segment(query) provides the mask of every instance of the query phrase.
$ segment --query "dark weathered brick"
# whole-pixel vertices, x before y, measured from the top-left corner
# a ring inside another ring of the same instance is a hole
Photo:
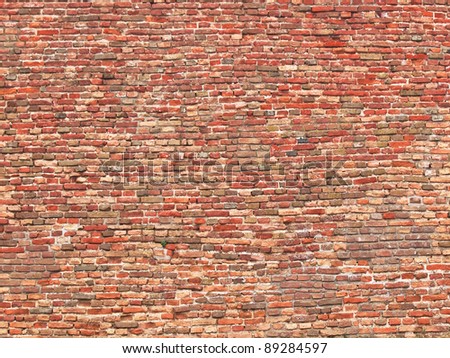
[[[120,322],[115,322],[114,325],[117,328],[136,328],[138,327],[138,323],[136,322],[126,322],[122,321]]]

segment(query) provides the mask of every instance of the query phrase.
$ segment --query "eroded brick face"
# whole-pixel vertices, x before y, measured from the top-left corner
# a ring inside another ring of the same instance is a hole
[[[382,336],[447,336],[450,327],[449,104],[450,26],[447,1],[339,1],[265,1],[79,2],[1,2],[0,7],[0,189],[0,336],[198,336],[217,337]]]

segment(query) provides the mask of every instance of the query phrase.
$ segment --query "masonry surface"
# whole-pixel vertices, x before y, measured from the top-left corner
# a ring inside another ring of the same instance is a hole
[[[0,15],[0,336],[195,336],[212,337],[449,336],[450,325],[450,163],[450,120],[449,107],[450,25],[447,2],[381,1],[327,1],[327,6],[299,0],[246,1],[90,2],[1,2]]]

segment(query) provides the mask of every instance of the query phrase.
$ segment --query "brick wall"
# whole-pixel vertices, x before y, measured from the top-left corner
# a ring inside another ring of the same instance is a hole
[[[181,1],[5,2],[0,3],[0,336],[198,336],[217,337],[382,336],[448,336],[450,325],[450,204],[450,120],[449,107],[450,25],[447,1],[316,1],[307,0]]]

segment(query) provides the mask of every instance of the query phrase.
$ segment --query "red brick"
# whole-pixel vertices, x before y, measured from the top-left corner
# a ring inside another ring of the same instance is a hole
[[[448,136],[449,115],[447,9],[432,0],[412,8],[394,1],[381,9],[371,1],[323,1],[303,0],[245,1],[127,1],[96,0],[47,2],[1,1],[2,59],[0,63],[0,284],[0,337],[18,336],[267,337],[447,336],[450,328],[448,301],[450,278]]]

